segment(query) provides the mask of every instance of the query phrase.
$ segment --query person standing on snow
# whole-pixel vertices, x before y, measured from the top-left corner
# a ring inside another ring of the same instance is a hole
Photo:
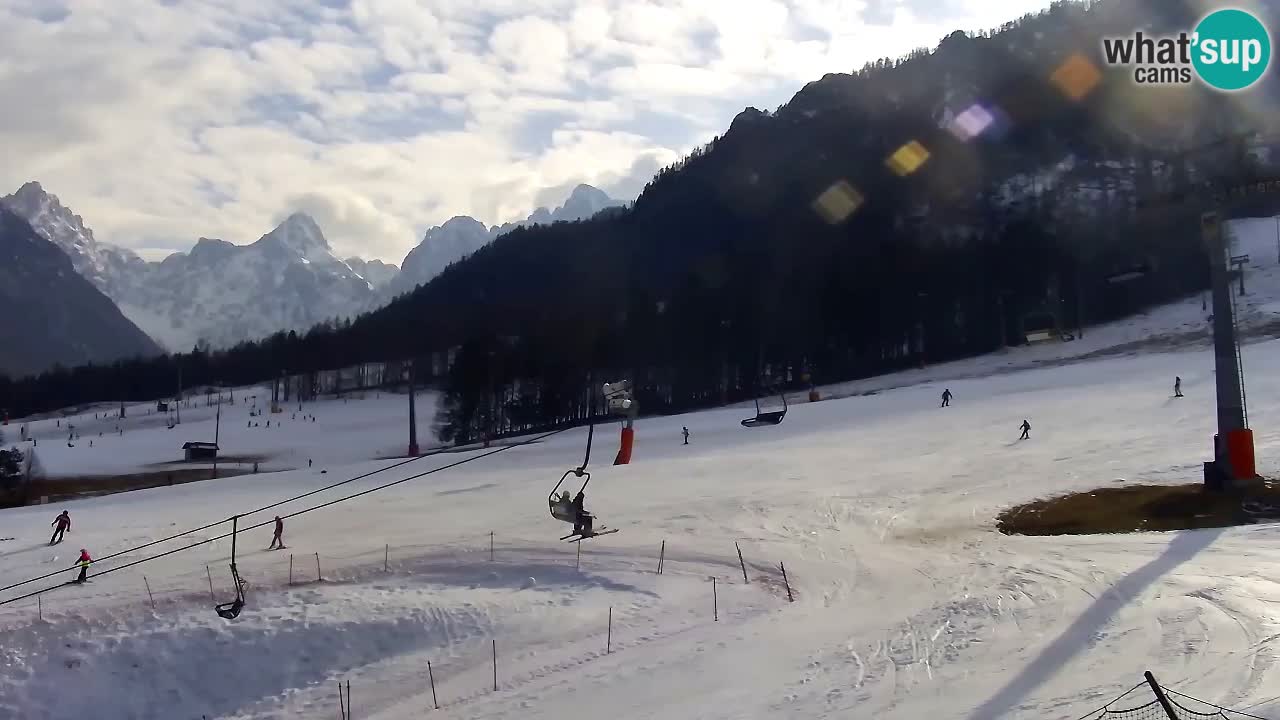
[[[55,527],[55,530],[49,544],[51,546],[61,542],[63,538],[64,533],[70,531],[71,522],[69,516],[69,512],[64,510],[55,520],[51,525]]]
[[[268,549],[284,549],[283,540],[283,531],[284,527],[282,518],[279,516],[275,516],[274,521],[275,523],[272,542]]]
[[[1183,397],[1181,390],[1181,379],[1179,376],[1175,376],[1174,393],[1174,397]]]
[[[952,398],[952,394],[949,388],[944,390],[941,397],[942,401],[940,407],[948,407]]]
[[[1019,439],[1029,439],[1029,431],[1031,428],[1030,424],[1025,418],[1021,426],[1022,433]]]
[[[92,562],[92,559],[86,549],[82,548],[80,551],[80,555],[76,563],[79,567],[80,571],[79,575],[74,582],[79,583],[84,583],[87,579],[87,572],[89,567]]]
[[[689,444],[689,439],[690,433],[687,427],[682,427],[683,442],[684,446]]]
[[[275,516],[275,528],[272,542],[268,549],[284,549],[282,537],[284,527],[283,525],[283,521],[280,516]]]

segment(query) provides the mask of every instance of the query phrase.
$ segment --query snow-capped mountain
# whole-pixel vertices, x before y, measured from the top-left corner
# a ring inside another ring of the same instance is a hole
[[[222,240],[201,237],[189,253],[175,253],[152,267],[146,282],[117,298],[123,312],[148,332],[173,350],[187,350],[201,340],[213,347],[223,347],[283,330],[303,331],[325,320],[345,318],[367,307],[374,291],[370,283],[333,254],[319,226],[308,216],[296,212],[256,242],[242,247]]]
[[[422,242],[409,252],[402,263],[400,272],[387,288],[392,295],[411,291],[440,273],[447,265],[468,255],[492,240],[496,235],[481,222],[468,216],[455,216],[441,225],[430,228],[425,234]]]
[[[121,292],[136,285],[146,273],[147,263],[132,251],[96,241],[91,230],[86,227],[82,218],[61,204],[57,196],[50,194],[36,181],[25,184],[11,195],[0,198],[0,205],[4,205],[28,222],[38,233],[58,247],[69,257],[75,270],[101,291],[114,298]]]
[[[562,206],[552,211],[541,207],[523,221],[490,228],[469,217],[457,217],[427,232],[422,242],[406,256],[402,269],[379,260],[338,259],[315,221],[303,214],[293,214],[253,244],[242,246],[220,239],[200,238],[188,253],[176,253],[160,262],[146,262],[131,251],[96,241],[86,223],[36,182],[29,182],[12,195],[0,200],[67,255],[76,271],[115,302],[126,317],[170,351],[188,351],[199,342],[217,348],[263,337],[281,330],[303,331],[322,321],[350,317],[376,308],[398,293],[409,291],[503,233],[520,226],[586,218],[606,208],[623,204],[591,186],[579,185]]]
[[[448,265],[467,256],[501,235],[515,228],[532,225],[586,219],[608,208],[620,206],[624,203],[589,185],[580,184],[572,192],[563,205],[553,210],[538,208],[524,220],[490,228],[468,216],[457,216],[427,231],[421,243],[411,250],[402,263],[400,273],[387,285],[386,296],[392,296],[410,291],[435,277]]]
[[[400,270],[398,266],[376,259],[367,261],[357,257],[350,257],[345,260],[346,264],[354,271],[370,283],[375,290],[381,289],[394,279]]]

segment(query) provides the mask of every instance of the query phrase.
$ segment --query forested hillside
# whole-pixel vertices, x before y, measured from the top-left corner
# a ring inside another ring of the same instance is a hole
[[[578,407],[587,374],[635,377],[646,413],[751,396],[768,384],[837,380],[990,351],[1044,325],[1067,331],[1198,290],[1208,279],[1195,222],[1215,186],[1268,175],[1277,82],[1228,98],[1198,86],[1158,89],[1136,86],[1125,71],[1102,68],[1099,38],[1144,28],[1187,29],[1199,14],[1187,4],[1108,1],[1064,4],[986,34],[952,33],[935,49],[814,81],[774,112],[746,109],[723,135],[654,178],[632,207],[584,221],[514,230],[390,305],[347,324],[273,338],[226,352],[52,375],[0,388],[0,403],[24,410],[57,406],[102,391],[105,376],[130,395],[169,391],[176,362],[193,382],[240,382],[364,361],[408,359],[461,346],[452,376],[449,424],[470,435],[490,397],[501,397],[506,427],[554,422]],[[1109,282],[1133,270],[1136,280]]]

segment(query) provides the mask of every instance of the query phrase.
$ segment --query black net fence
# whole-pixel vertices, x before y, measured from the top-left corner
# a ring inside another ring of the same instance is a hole
[[[1261,716],[1242,711],[1232,710],[1158,685],[1164,697],[1163,703],[1151,683],[1142,682],[1106,705],[1080,718],[1082,720],[1268,720]]]

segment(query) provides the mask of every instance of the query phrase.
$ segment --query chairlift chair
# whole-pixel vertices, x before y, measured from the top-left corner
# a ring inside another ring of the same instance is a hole
[[[596,536],[616,532],[618,529],[595,526],[595,515],[584,510],[580,517],[574,510],[572,501],[565,503],[557,495],[564,482],[571,476],[584,478],[578,494],[584,494],[592,476],[586,469],[589,464],[595,425],[593,413],[588,429],[586,448],[582,464],[565,472],[553,488],[548,497],[549,511],[554,519],[575,525],[575,533],[561,537],[562,541],[578,536],[574,542]],[[578,535],[578,526],[581,519],[589,520],[585,531]],[[589,407],[595,407],[594,387]],[[613,389],[606,385],[606,391]]]
[[[557,494],[561,486],[571,475],[585,478],[579,492],[583,492],[592,477],[583,466],[566,471],[560,480],[549,494],[548,499],[550,513],[555,519],[572,524],[576,523],[577,518],[571,506],[562,502]]]
[[[230,569],[236,589],[236,596],[233,601],[216,605],[215,610],[220,617],[230,620],[237,618],[245,605],[245,597],[244,592],[245,582],[238,572],[236,562],[236,547],[238,516],[233,516],[232,547]]]
[[[779,393],[784,407],[780,410],[763,412],[760,407],[759,397],[755,398],[756,413],[755,417],[742,420],[741,422],[742,426],[749,428],[768,426],[775,426],[781,423],[785,417],[788,409],[787,401],[784,393]]]

